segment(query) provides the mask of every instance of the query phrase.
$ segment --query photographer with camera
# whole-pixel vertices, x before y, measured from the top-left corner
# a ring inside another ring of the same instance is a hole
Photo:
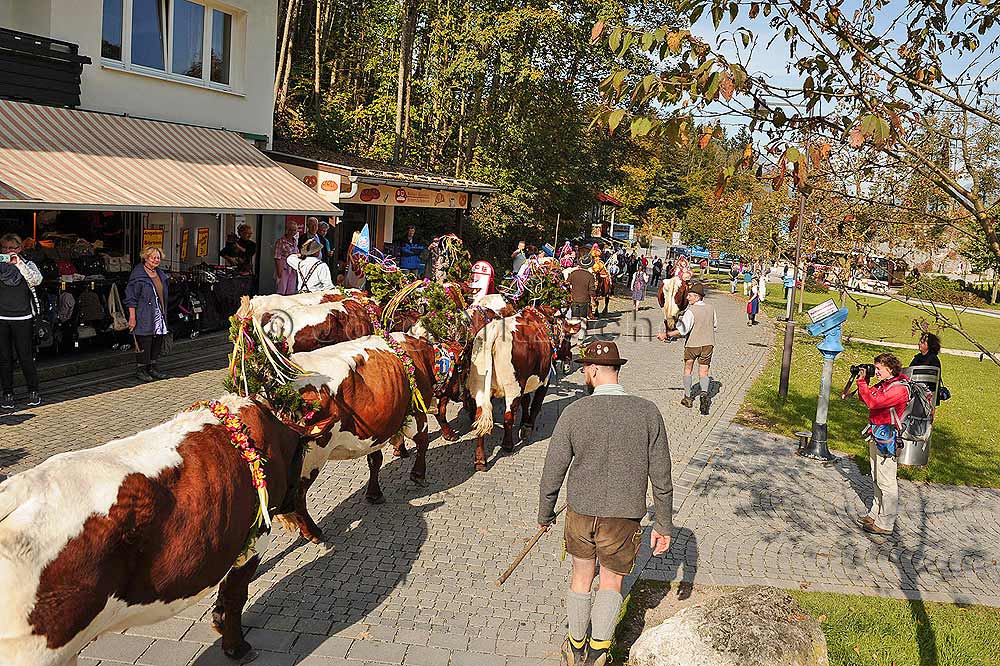
[[[880,535],[891,535],[894,530],[898,501],[897,466],[898,455],[902,444],[898,427],[903,413],[909,400],[909,389],[900,381],[905,379],[900,361],[894,354],[884,353],[875,357],[874,363],[851,367],[852,375],[856,377],[859,398],[869,408],[869,424],[862,433],[868,436],[874,494],[870,510],[858,517],[858,524],[867,532]],[[875,383],[869,384],[874,377]]]
[[[16,234],[9,233],[0,237],[0,382],[2,389],[0,400],[0,412],[6,413],[14,409],[13,380],[14,354],[18,358],[28,389],[27,407],[36,406],[41,403],[38,378],[33,355],[33,332],[32,289],[42,282],[42,276],[35,264],[20,257],[22,241]]]

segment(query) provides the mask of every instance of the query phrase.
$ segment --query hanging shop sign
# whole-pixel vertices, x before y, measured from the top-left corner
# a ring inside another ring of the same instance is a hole
[[[189,255],[190,235],[190,229],[184,227],[180,232],[180,261],[186,261]]]
[[[465,209],[468,205],[468,194],[464,192],[454,192],[450,191],[381,185],[369,185],[362,183],[357,187],[357,193],[349,197],[343,196],[338,203],[356,203],[376,205]]]
[[[163,249],[164,237],[164,228],[144,228],[142,235],[142,248],[155,247]]]
[[[208,256],[209,248],[209,227],[199,227],[197,230],[197,248],[196,253],[197,257],[204,257]]]

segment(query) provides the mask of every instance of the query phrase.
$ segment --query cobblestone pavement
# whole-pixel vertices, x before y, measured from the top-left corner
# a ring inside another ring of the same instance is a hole
[[[550,391],[533,440],[507,456],[494,449],[488,473],[474,473],[472,441],[448,443],[435,436],[428,454],[428,484],[421,488],[408,481],[409,460],[389,460],[381,471],[388,503],[373,508],[362,500],[367,473],[364,460],[328,464],[310,494],[310,506],[328,538],[324,547],[301,541],[277,529],[247,604],[248,640],[263,652],[257,664],[323,666],[395,663],[415,666],[557,664],[557,646],[564,631],[563,595],[568,571],[557,534],[548,535],[501,589],[494,582],[534,531],[538,482],[549,434],[562,407],[583,394],[579,374],[570,374]],[[901,482],[901,514],[895,538],[866,537],[850,521],[871,493],[870,481],[849,460],[826,466],[794,458],[792,441],[730,424],[746,391],[764,362],[773,337],[771,326],[746,327],[741,304],[720,293],[711,295],[720,312],[719,342],[713,367],[713,407],[709,417],[677,405],[681,394],[681,345],[665,345],[649,337],[651,326],[633,324],[627,315],[590,332],[615,338],[629,362],[622,375],[626,389],[657,402],[667,423],[674,467],[676,532],[669,556],[648,561],[648,547],[640,555],[638,568],[644,577],[720,584],[759,584],[999,605],[1000,491]],[[30,414],[4,419],[0,471],[11,473],[31,466],[60,450],[83,448],[156,424],[196,400],[219,394],[221,370],[179,371],[179,378],[136,388],[125,378],[107,387],[77,387]],[[226,665],[207,621],[209,600],[162,624],[103,637],[85,649],[80,664]],[[219,369],[225,362],[206,348],[199,362]],[[453,426],[467,430],[468,418],[452,413]],[[639,314],[659,318],[653,308]]]
[[[550,390],[532,442],[507,455],[498,454],[499,432],[494,432],[490,471],[474,473],[472,440],[449,443],[435,436],[428,454],[428,485],[418,488],[407,479],[411,460],[389,460],[381,470],[388,503],[374,508],[363,501],[367,469],[364,460],[328,464],[310,493],[310,508],[329,540],[325,547],[311,544],[276,530],[247,605],[248,640],[263,653],[255,664],[321,666],[340,664],[391,663],[421,666],[476,664],[486,666],[557,663],[558,645],[565,631],[563,600],[568,571],[558,533],[548,535],[501,589],[495,580],[535,531],[538,483],[549,434],[562,408],[582,394],[581,376],[574,372]],[[726,427],[767,350],[768,327],[746,328],[739,303],[717,296],[721,322],[712,393],[717,393],[709,417],[681,406],[681,344],[666,345],[648,337],[660,316],[651,302],[643,313],[655,322],[637,327],[627,316],[590,332],[617,338],[623,354],[631,359],[622,376],[627,390],[654,400],[661,408],[670,433],[678,507],[695,480],[686,470],[716,429]],[[62,394],[48,390],[49,403],[31,412],[0,421],[4,438],[0,470],[9,474],[32,466],[58,451],[89,447],[158,423],[197,400],[220,394],[221,370],[176,370],[180,377],[139,387],[125,377],[105,386],[82,386]],[[81,664],[226,664],[207,619],[209,600],[164,623],[101,638],[83,650]],[[207,355],[201,367],[222,368],[222,354],[214,361]],[[468,418],[451,414],[454,426],[467,431]]]

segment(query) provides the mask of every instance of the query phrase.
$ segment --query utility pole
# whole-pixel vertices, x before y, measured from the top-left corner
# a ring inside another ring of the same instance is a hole
[[[790,316],[786,322],[783,353],[778,394],[782,398],[787,397],[788,390],[795,324],[794,317]],[[797,283],[799,276],[799,268],[801,257],[802,238],[805,214],[806,196],[800,190],[799,197],[798,228],[793,273],[794,280],[793,285]],[[794,287],[790,296],[794,299]]]

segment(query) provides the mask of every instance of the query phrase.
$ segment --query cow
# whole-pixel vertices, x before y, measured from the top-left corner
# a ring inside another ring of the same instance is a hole
[[[356,289],[335,288],[329,290],[288,295],[274,294],[253,296],[250,300],[250,304],[253,316],[260,318],[267,312],[308,305],[316,305],[358,295],[362,295],[366,293]]]
[[[162,621],[191,606],[218,586],[219,592],[212,623],[222,635],[223,653],[244,663],[256,656],[242,634],[241,617],[250,582],[260,561],[266,534],[255,543],[249,541],[260,504],[248,465],[218,418],[206,408],[195,408],[144,432],[94,448],[55,455],[36,467],[13,476],[0,484],[0,581],[5,599],[0,606],[0,664],[7,666],[58,666],[76,663],[76,653],[101,634]],[[241,420],[262,456],[271,513],[281,512],[300,476],[300,436],[266,409],[230,393],[218,401]]]
[[[603,314],[608,315],[609,302],[614,293],[614,281],[610,274],[605,270],[599,272],[595,272],[595,292],[592,299],[593,313],[596,317],[599,313],[600,298],[604,300]]]
[[[486,471],[485,437],[493,430],[492,397],[504,397],[506,405],[502,446],[505,451],[513,450],[513,426],[518,410],[522,410],[520,438],[524,442],[532,431],[546,393],[548,384],[554,374],[553,360],[570,361],[570,338],[579,331],[581,322],[563,320],[550,311],[529,307],[514,315],[489,322],[474,338],[468,370],[467,388],[475,405],[474,427],[477,437],[475,465],[477,471]]]
[[[676,274],[671,277],[662,281],[658,293],[658,302],[662,309],[664,318],[665,332],[658,335],[659,340],[671,340],[665,334],[676,329],[676,324],[681,314],[687,306],[688,283]]]
[[[429,439],[426,412],[413,408],[409,376],[403,362],[381,335],[371,335],[309,352],[293,354],[290,359],[308,373],[292,382],[292,386],[308,402],[318,404],[312,414],[300,424],[292,425],[306,439],[306,447],[293,512],[280,517],[286,527],[299,530],[303,537],[316,543],[322,542],[322,532],[307,512],[306,493],[327,461],[368,457],[369,479],[365,497],[369,503],[380,504],[385,501],[378,480],[385,445],[404,436],[416,443],[416,455],[411,472],[411,479],[418,484],[424,483],[426,476],[426,455]],[[427,341],[401,333],[391,333],[392,339],[404,348],[412,362],[415,383],[424,400],[433,402],[435,350]]]

